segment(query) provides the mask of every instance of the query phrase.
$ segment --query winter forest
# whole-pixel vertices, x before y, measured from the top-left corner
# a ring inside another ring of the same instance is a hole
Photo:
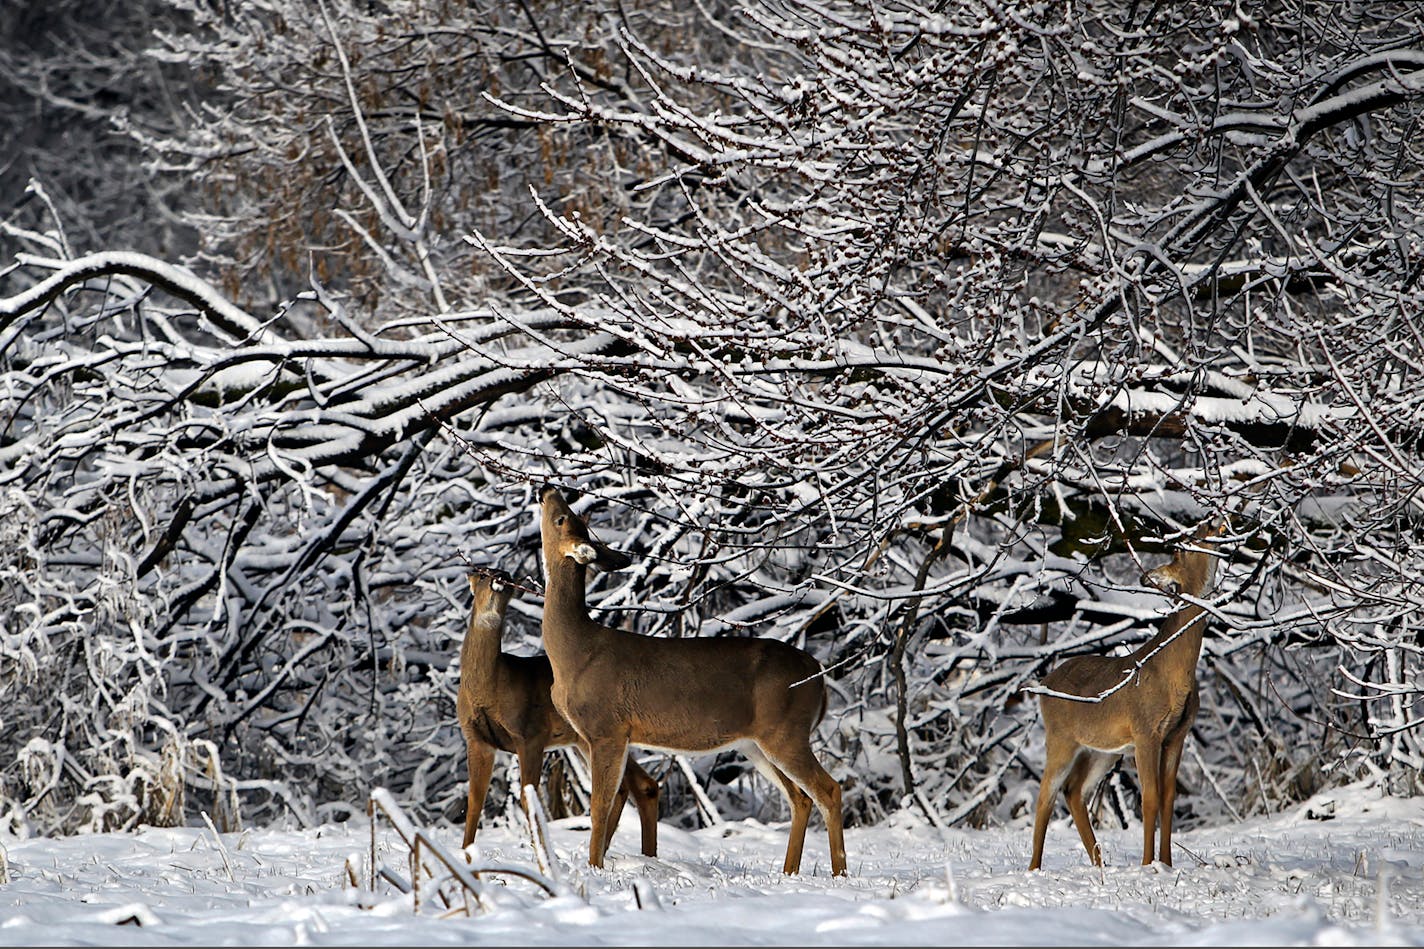
[[[831,702],[812,744],[843,792],[846,827],[871,827],[907,810],[932,827],[978,829],[1030,822],[1045,755],[1035,685],[1064,658],[1137,649],[1174,604],[1143,577],[1211,524],[1217,567],[1198,672],[1201,706],[1181,761],[1178,828],[1266,816],[1367,776],[1401,799],[1424,792],[1424,285],[1424,9],[1411,2],[724,0],[559,3],[432,0],[52,0],[0,8],[0,828],[14,835],[57,835],[189,824],[203,811],[223,830],[275,822],[302,828],[362,815],[372,787],[385,786],[421,823],[463,822],[467,773],[455,702],[472,564],[504,569],[530,589],[509,603],[506,651],[541,652],[540,487],[557,485],[600,540],[634,557],[629,570],[590,573],[588,604],[600,623],[659,637],[763,637],[798,645],[824,664]],[[649,751],[635,757],[662,784],[661,821],[690,830],[724,818],[786,819],[781,796],[736,753],[684,757]],[[589,781],[576,759],[549,755],[544,779],[551,817],[587,810]],[[1139,778],[1128,762],[1105,780],[1099,822],[1120,827],[1139,819]],[[518,790],[502,758],[486,814]]]

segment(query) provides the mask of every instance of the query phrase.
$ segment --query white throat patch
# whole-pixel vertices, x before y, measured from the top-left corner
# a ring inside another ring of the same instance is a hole
[[[572,547],[566,555],[581,564],[586,565],[594,562],[597,558],[597,551],[589,544],[583,542]]]

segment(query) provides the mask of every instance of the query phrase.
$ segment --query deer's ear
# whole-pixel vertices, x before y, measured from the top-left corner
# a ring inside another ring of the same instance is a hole
[[[632,563],[632,558],[623,552],[618,551],[599,541],[590,541],[589,544],[593,549],[595,556],[592,562],[602,571],[617,571],[629,567]]]

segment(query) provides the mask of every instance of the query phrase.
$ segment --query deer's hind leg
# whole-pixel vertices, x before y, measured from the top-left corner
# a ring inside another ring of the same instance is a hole
[[[752,743],[740,749],[757,770],[774,783],[783,794],[791,808],[792,821],[788,836],[787,850],[783,866],[783,874],[798,874],[803,852],[805,832],[808,825],[812,804],[811,798],[764,754],[759,747]]]
[[[1080,747],[1070,740],[1061,739],[1050,731],[1046,741],[1046,754],[1035,811],[1032,857],[1029,870],[1040,869],[1048,824],[1055,799],[1077,757]]]
[[[802,732],[798,730],[781,741],[758,743],[760,750],[797,790],[814,801],[827,826],[833,876],[845,875],[847,869],[844,839],[842,791],[840,786],[815,756],[809,741],[809,730]],[[810,809],[801,801],[807,817],[797,821],[795,814],[798,798],[793,798],[793,831],[798,831],[796,861],[789,848],[785,872],[794,873],[799,871],[800,844],[803,840]]]
[[[624,798],[632,796],[640,820],[641,852],[647,857],[657,856],[657,832],[659,797],[660,792],[658,782],[633,760],[630,754],[626,764],[617,808],[621,810]]]
[[[1118,759],[1118,755],[1085,748],[1076,757],[1064,782],[1064,795],[1078,833],[1092,863],[1096,866],[1103,866],[1101,851],[1096,840],[1087,805],[1098,785]]]

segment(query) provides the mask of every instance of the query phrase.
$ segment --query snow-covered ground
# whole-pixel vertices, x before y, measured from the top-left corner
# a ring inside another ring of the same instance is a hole
[[[812,825],[801,877],[783,878],[784,827],[741,822],[690,833],[662,825],[658,860],[637,856],[637,819],[625,815],[607,870],[585,867],[586,821],[574,819],[553,824],[553,841],[566,883],[579,893],[552,899],[523,881],[494,885],[496,907],[474,918],[412,915],[411,899],[384,885],[367,910],[343,883],[345,860],[369,847],[365,820],[302,831],[253,830],[217,837],[207,828],[145,829],[138,833],[5,841],[11,882],[0,887],[0,944],[317,944],[340,945],[533,944],[1092,945],[1367,945],[1424,943],[1424,801],[1388,799],[1367,786],[1326,794],[1291,814],[1180,834],[1175,868],[1137,866],[1139,828],[1099,831],[1110,868],[1090,869],[1070,823],[1062,817],[1050,828],[1044,872],[1028,873],[1029,827],[941,831],[907,820],[847,832],[850,877],[830,879],[824,830]],[[534,855],[517,822],[494,820],[480,832],[479,859],[532,865]],[[381,826],[382,861],[403,868],[405,846]],[[454,849],[460,830],[439,827],[436,838]]]

